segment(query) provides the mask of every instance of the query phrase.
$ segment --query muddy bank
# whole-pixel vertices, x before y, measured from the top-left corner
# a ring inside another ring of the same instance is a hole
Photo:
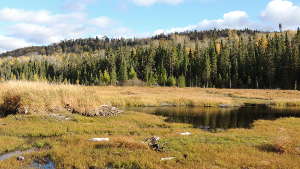
[[[21,151],[16,151],[7,153],[0,155],[0,161],[3,161],[9,159],[13,157],[15,157],[26,154],[35,152],[39,151],[36,149],[31,149],[27,150]]]

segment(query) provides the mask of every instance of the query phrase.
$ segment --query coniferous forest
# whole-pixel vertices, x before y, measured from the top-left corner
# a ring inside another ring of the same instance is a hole
[[[143,81],[143,85],[156,86],[201,87],[232,88],[287,89],[300,89],[300,31],[274,32],[264,32],[247,30],[223,30],[195,31],[155,36],[151,38],[139,39],[122,39],[96,38],[69,40],[47,46],[25,48],[1,54],[0,65],[0,75],[1,81],[10,80],[29,80],[36,81],[41,80],[58,83],[65,83],[87,85],[118,85],[129,80],[136,81]]]

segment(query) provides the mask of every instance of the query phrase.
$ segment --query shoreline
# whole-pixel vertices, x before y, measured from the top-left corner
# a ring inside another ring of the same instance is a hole
[[[187,88],[153,87],[115,87],[109,86],[105,87],[99,86],[94,86],[62,85],[57,85],[40,82],[9,81],[0,83],[0,103],[1,107],[10,106],[4,102],[18,99],[18,103],[15,104],[22,106],[22,113],[39,114],[59,112],[65,111],[65,105],[70,105],[75,109],[81,112],[88,112],[102,105],[111,105],[115,107],[201,107],[211,107],[218,108],[252,106],[261,105],[273,108],[291,108],[300,109],[300,91],[282,90],[265,90],[243,89]]]

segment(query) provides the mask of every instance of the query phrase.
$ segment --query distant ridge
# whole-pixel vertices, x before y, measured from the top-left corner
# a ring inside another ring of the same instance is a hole
[[[174,35],[185,37],[191,41],[209,39],[216,38],[214,39],[223,38],[228,38],[231,31],[235,31],[237,35],[243,34],[250,35],[254,35],[260,33],[270,33],[268,32],[262,32],[262,31],[246,29],[242,30],[228,30],[230,29],[219,30],[213,29],[215,30],[197,31],[189,31],[177,33],[171,33],[166,35],[164,34],[158,35],[148,38],[124,39],[125,38],[117,39],[110,39],[106,37],[101,38],[95,37],[97,38],[74,39],[70,40],[65,40],[58,43],[53,44],[46,46],[35,46],[22,48],[10,51],[0,54],[0,57],[6,57],[10,56],[14,57],[36,55],[52,55],[55,53],[72,53],[91,52],[103,49],[110,48],[115,48],[129,46],[139,46],[150,45],[151,41],[158,40],[165,40],[169,41],[173,40]]]

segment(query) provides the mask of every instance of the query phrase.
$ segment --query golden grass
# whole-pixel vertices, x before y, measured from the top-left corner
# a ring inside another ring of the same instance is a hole
[[[300,118],[288,118],[271,121],[256,120],[252,129],[231,129],[223,132],[211,133],[196,129],[191,124],[167,123],[163,117],[131,111],[116,117],[102,118],[85,117],[69,113],[62,109],[65,104],[70,104],[76,108],[89,110],[102,104],[110,104],[118,106],[159,106],[166,103],[179,106],[217,106],[221,104],[239,105],[245,103],[282,104],[281,98],[294,98],[284,106],[295,105],[291,102],[298,102],[300,95],[299,91],[263,90],[244,90],[222,89],[177,88],[143,87],[91,87],[68,85],[55,85],[45,83],[21,82],[11,82],[0,83],[0,102],[3,102],[3,96],[8,92],[21,97],[21,104],[30,107],[31,115],[11,115],[0,119],[0,154],[11,151],[28,149],[33,147],[42,148],[41,151],[27,154],[25,162],[20,162],[13,158],[0,162],[0,169],[9,169],[28,168],[34,159],[40,159],[46,156],[51,158],[55,163],[57,168],[69,169],[73,168],[86,169],[93,167],[104,168],[108,166],[115,168],[176,169],[194,168],[205,169],[221,169],[225,168],[243,169],[247,168],[264,169],[296,169],[300,168]],[[148,148],[143,139],[154,135],[159,136],[166,145],[166,151],[158,153]],[[110,142],[97,143],[87,140],[95,137],[110,137]],[[47,114],[56,113],[68,116],[72,120],[59,120]],[[176,157],[176,160],[164,161],[159,161],[165,157]],[[192,136],[181,136],[179,132],[192,132]]]
[[[4,96],[8,93],[13,96],[17,96],[21,98],[21,104],[24,106],[29,108],[29,112],[34,113],[46,113],[51,112],[64,111],[63,107],[67,104],[69,104],[77,110],[84,112],[86,112],[99,106],[105,104],[116,106],[129,106],[133,107],[170,105],[179,106],[218,106],[221,104],[226,104],[235,106],[244,104],[245,103],[252,103],[269,104],[278,107],[287,107],[300,106],[300,91],[269,90],[256,90],[234,89],[213,89],[191,88],[174,88],[152,87],[91,87],[71,85],[61,85],[51,84],[44,82],[32,82],[10,81],[8,82],[0,83],[0,103],[3,102]]]
[[[280,107],[299,107],[300,105],[300,91],[292,90],[266,90],[246,89],[208,89],[210,93],[218,95],[224,95],[235,99],[240,102],[249,103],[266,104],[270,104],[271,106]]]
[[[190,124],[170,123],[166,123],[162,117],[135,112],[127,112],[119,117],[107,118],[96,118],[84,117],[77,115],[72,115],[73,121],[56,121],[42,115],[16,116],[9,116],[0,120],[8,124],[6,127],[0,126],[0,140],[6,140],[0,143],[0,155],[8,149],[14,150],[19,146],[13,146],[10,148],[5,148],[9,142],[21,144],[25,142],[32,147],[37,147],[37,145],[49,145],[50,149],[46,149],[39,152],[27,154],[25,162],[19,162],[14,158],[0,162],[0,168],[6,169],[13,168],[15,169],[27,167],[34,159],[49,156],[55,163],[57,168],[71,169],[72,168],[85,169],[89,167],[94,166],[102,168],[109,165],[118,168],[150,168],[154,169],[215,168],[251,168],[260,169],[279,168],[296,169],[300,167],[299,155],[296,150],[300,146],[298,141],[300,138],[300,119],[294,118],[289,118],[272,121],[264,121],[262,120],[255,122],[253,129],[232,129],[219,133],[211,133],[193,128]],[[147,137],[156,135],[162,138],[162,142],[166,143],[166,152],[156,152],[148,148],[142,141]],[[279,139],[279,143],[283,143],[282,136],[289,138],[287,151],[281,153],[265,148],[266,145],[277,146],[277,139]],[[108,137],[111,141],[98,143],[87,140],[95,137]],[[176,160],[166,161],[159,161],[162,157],[176,157]],[[187,131],[191,132],[192,136],[182,136],[178,133]],[[48,133],[41,136],[35,133]],[[3,136],[10,133],[11,136]],[[59,131],[60,135],[56,134]]]
[[[214,95],[207,93],[205,89],[189,88],[184,89],[174,88],[163,88],[157,87],[153,88],[149,87],[90,87],[70,85],[54,85],[46,83],[36,82],[19,82],[11,81],[0,84],[0,98],[1,100],[7,91],[8,91],[16,95],[21,96],[22,105],[28,106],[33,112],[37,111],[39,112],[55,110],[59,107],[63,107],[65,104],[69,104],[78,110],[88,110],[96,107],[102,104],[108,104],[116,106],[160,106],[164,104],[180,106],[197,106],[225,104],[233,104],[231,97],[221,96],[215,97]]]

